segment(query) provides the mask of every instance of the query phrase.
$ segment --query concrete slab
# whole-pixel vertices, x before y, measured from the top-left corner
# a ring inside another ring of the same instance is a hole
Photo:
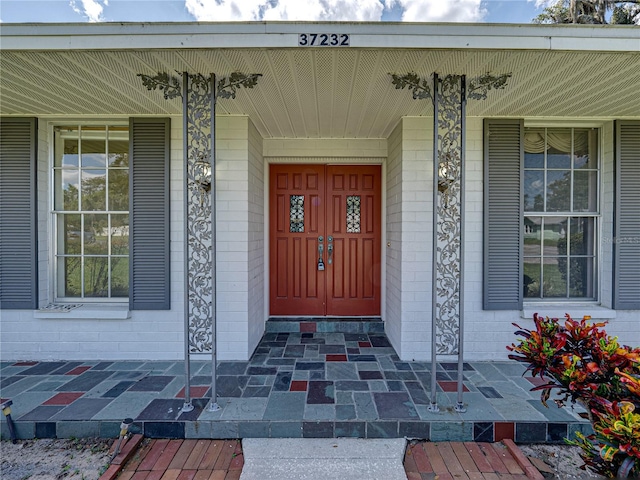
[[[243,439],[244,465],[240,480],[323,480],[329,478],[347,478],[351,480],[407,480],[403,464],[406,443],[405,439],[365,439],[351,438],[329,439],[306,438],[304,439]]]

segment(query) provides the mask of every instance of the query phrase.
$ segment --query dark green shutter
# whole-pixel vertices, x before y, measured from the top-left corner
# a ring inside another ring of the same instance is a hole
[[[144,118],[131,118],[130,123],[130,276],[130,310],[170,310],[170,255],[169,206],[170,196],[169,175],[170,119]]]
[[[615,205],[614,248],[614,267],[613,271],[614,299],[613,303],[615,309],[640,309],[640,121],[616,121],[616,174],[615,187],[616,201]]]
[[[37,164],[37,122],[35,118],[1,118],[0,123],[0,309],[38,309],[37,240]]]
[[[521,244],[522,220],[522,196],[523,122],[519,120],[509,120],[487,119],[484,123],[484,282],[483,300],[485,310],[518,310],[522,308],[522,248]]]

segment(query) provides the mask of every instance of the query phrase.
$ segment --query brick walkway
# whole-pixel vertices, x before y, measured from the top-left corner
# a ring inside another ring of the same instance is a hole
[[[144,442],[125,465],[117,476],[117,480],[238,480],[244,463],[240,440],[198,440],[160,439]],[[100,479],[116,478],[116,475],[110,475],[106,474]]]
[[[244,463],[241,442],[237,440],[174,440],[140,440],[138,449],[124,454],[130,460],[119,467],[114,465],[102,476],[102,480],[239,480]],[[512,441],[507,440],[502,443],[450,442],[412,442],[406,450],[404,465],[408,480],[543,480],[544,478]]]
[[[408,480],[504,480],[540,480],[544,478],[522,453],[516,445],[507,440],[503,443],[449,442],[419,442],[410,444],[405,455],[405,470],[407,474]]]

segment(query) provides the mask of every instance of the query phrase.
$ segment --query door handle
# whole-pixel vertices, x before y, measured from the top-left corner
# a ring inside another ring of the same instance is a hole
[[[332,264],[333,244],[333,238],[332,236],[328,236],[328,246],[327,250],[328,254],[328,258],[327,262],[330,266]]]
[[[318,256],[319,254],[317,267],[318,271],[322,271],[326,268],[325,267],[323,259],[323,253],[324,249],[323,240],[324,240],[322,236],[319,236],[318,239]]]

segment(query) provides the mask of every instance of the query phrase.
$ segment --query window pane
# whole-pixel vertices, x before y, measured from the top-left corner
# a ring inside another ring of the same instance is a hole
[[[347,218],[346,233],[360,233],[361,229],[360,225],[361,221],[361,200],[360,196],[347,196],[346,200],[347,204],[346,210],[347,214]]]
[[[78,154],[79,152],[78,129],[74,127],[69,128],[65,127],[56,130],[55,135],[56,146],[55,144],[54,166],[58,167],[62,166],[69,167],[79,167],[79,158]]]
[[[542,217],[524,217],[524,256],[541,256],[541,233]]]
[[[570,261],[569,284],[570,290],[569,295],[572,297],[586,298],[593,297],[593,257],[587,257],[585,258],[571,258]]]
[[[110,127],[109,129],[108,158],[109,166],[122,167],[128,167],[129,163],[128,154],[129,148],[128,131],[128,127]]]
[[[290,195],[290,232],[295,233],[300,233],[304,232],[304,196],[300,195]]]
[[[574,155],[573,159],[574,163],[574,168],[578,169],[582,168],[589,169],[593,169],[597,168],[597,130],[593,129],[574,129]]]
[[[108,214],[88,214],[84,216],[84,251],[85,255],[108,255]]]
[[[552,168],[567,169],[571,168],[571,129],[547,129],[547,168]]]
[[[129,258],[123,258],[113,257],[111,260],[111,297],[127,297],[129,294]]]
[[[579,218],[572,218],[570,222],[570,233],[571,237],[570,246],[570,255],[595,255],[594,248],[595,219],[587,217]]]
[[[540,298],[541,270],[541,262],[540,258],[533,258],[525,257],[524,260],[523,294],[524,298]]]
[[[84,280],[85,284],[85,297],[108,297],[108,257],[85,257],[85,264]]]
[[[570,210],[570,196],[571,192],[570,188],[571,176],[571,171],[567,170],[568,171],[547,170],[547,200],[546,211],[552,212],[556,212],[560,211],[567,212]]]
[[[545,257],[549,256],[566,255],[567,251],[567,217],[548,217],[544,219],[544,247],[543,254]]]
[[[565,272],[566,272],[566,258],[561,258],[545,257],[543,265],[543,297],[550,298],[567,297],[567,287],[566,276],[561,273],[561,263]]]
[[[524,168],[544,168],[545,135],[544,129],[525,129],[524,142]]]
[[[63,280],[58,285],[58,295],[64,297],[81,297],[81,257],[58,257],[58,269],[64,272]]]
[[[109,169],[109,209],[113,211],[129,211],[129,171],[125,169]]]
[[[536,211],[540,212],[544,211],[544,171],[524,171],[524,211]]]
[[[58,245],[58,254],[81,254],[81,215],[77,214],[58,215],[58,236],[59,240]]]
[[[106,178],[106,170],[101,169],[82,170],[82,200],[81,209],[86,211],[97,210],[106,210],[106,192],[105,188]]]
[[[106,168],[106,134],[105,127],[83,127],[81,134],[81,147],[82,167],[89,167]]]
[[[574,187],[573,210],[579,212],[597,212],[597,171],[574,171]]]
[[[129,251],[129,215],[117,215],[111,215],[111,255],[128,255]]]
[[[74,211],[78,211],[78,198],[79,176],[79,170],[74,168],[75,169],[56,169],[54,173],[55,191],[55,208],[59,210]]]

